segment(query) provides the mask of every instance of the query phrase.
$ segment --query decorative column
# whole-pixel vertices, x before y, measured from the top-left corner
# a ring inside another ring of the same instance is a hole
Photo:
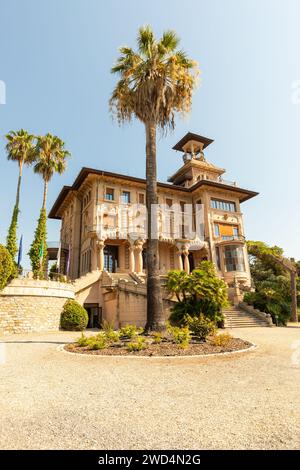
[[[143,259],[142,254],[144,241],[142,240],[138,240],[135,242],[136,256],[136,272],[138,273],[142,273],[143,271]]]
[[[98,269],[101,271],[105,270],[104,269],[104,240],[98,240],[97,244],[99,252],[98,261]]]
[[[176,269],[177,269],[182,271],[183,269],[182,254],[182,250],[178,248],[177,247],[176,256]]]
[[[190,272],[190,268],[189,257],[188,258],[189,252],[188,247],[185,246],[183,250],[184,260],[184,269],[187,274],[191,273]]]
[[[131,272],[135,272],[135,262],[134,247],[131,243],[129,246],[129,271]]]

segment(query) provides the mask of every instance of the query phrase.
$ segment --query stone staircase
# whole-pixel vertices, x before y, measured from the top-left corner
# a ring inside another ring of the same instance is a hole
[[[224,307],[222,311],[225,317],[225,328],[237,328],[260,327],[269,327],[270,323],[265,319],[263,317],[257,316],[248,312],[239,307],[234,306]]]
[[[102,286],[108,286],[113,287],[118,285],[119,281],[125,281],[129,283],[138,284],[143,283],[133,274],[135,273],[112,273],[105,271],[103,271],[102,276]]]

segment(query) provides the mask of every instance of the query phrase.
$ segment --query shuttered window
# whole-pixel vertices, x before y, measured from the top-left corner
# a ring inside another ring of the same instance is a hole
[[[214,230],[215,236],[219,237],[220,236],[224,240],[238,237],[238,227],[233,225],[225,224],[219,224],[215,223],[214,226]]]

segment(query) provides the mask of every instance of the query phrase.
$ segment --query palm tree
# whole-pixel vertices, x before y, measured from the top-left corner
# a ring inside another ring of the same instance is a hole
[[[17,223],[19,211],[20,192],[22,176],[22,173],[24,165],[31,165],[34,160],[34,143],[35,135],[29,134],[26,130],[22,129],[17,131],[11,131],[5,136],[7,141],[6,147],[7,159],[18,162],[19,170],[16,198],[7,238],[7,248],[14,259],[17,251],[17,233],[16,235],[17,227]]]
[[[159,249],[158,240],[151,237],[157,225],[156,217],[151,217],[151,207],[158,202],[157,191],[156,160],[156,133],[158,127],[163,131],[175,128],[175,114],[189,112],[191,105],[192,94],[196,81],[197,71],[197,64],[188,58],[184,52],[178,49],[179,40],[175,32],[171,31],[164,32],[160,40],[156,40],[150,26],[144,26],[139,29],[137,40],[137,52],[128,46],[119,48],[121,54],[111,72],[119,75],[119,79],[113,92],[110,101],[111,110],[121,124],[135,117],[144,124],[146,133],[146,202],[148,213],[147,275],[147,318],[146,331],[165,329],[159,274]]]
[[[71,155],[65,148],[65,143],[58,137],[48,133],[44,136],[38,136],[35,148],[35,159],[34,172],[40,174],[44,181],[44,185],[43,200],[35,236],[30,249],[29,254],[31,261],[32,267],[35,277],[43,276],[44,264],[46,257],[46,203],[47,199],[48,185],[54,173],[62,174],[66,168],[66,158]]]
[[[35,148],[36,162],[34,166],[34,172],[40,174],[44,181],[44,188],[42,209],[46,209],[46,205],[48,188],[48,184],[54,173],[62,174],[66,168],[66,158],[71,154],[64,148],[65,144],[59,137],[48,134],[44,136],[37,136],[37,143]]]

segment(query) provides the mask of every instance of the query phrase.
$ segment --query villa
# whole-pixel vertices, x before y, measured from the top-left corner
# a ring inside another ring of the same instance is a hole
[[[83,167],[72,186],[63,187],[49,214],[50,219],[61,219],[60,247],[49,249],[49,259],[59,258],[59,271],[74,281],[76,288],[76,297],[88,309],[90,320],[89,326],[95,326],[104,319],[120,324],[128,321],[143,325],[145,321],[145,287],[147,238],[145,219],[140,222],[146,198],[146,179]],[[203,260],[212,260],[220,277],[224,279],[230,288],[236,283],[247,288],[251,283],[241,203],[257,195],[256,192],[241,188],[236,183],[223,180],[225,170],[207,162],[203,151],[214,141],[193,133],[187,133],[172,149],[183,153],[183,165],[168,179],[168,183],[158,182],[158,203],[167,209],[157,210],[160,270],[162,277],[171,269],[183,269],[189,273]],[[185,231],[189,219],[193,230]]]

